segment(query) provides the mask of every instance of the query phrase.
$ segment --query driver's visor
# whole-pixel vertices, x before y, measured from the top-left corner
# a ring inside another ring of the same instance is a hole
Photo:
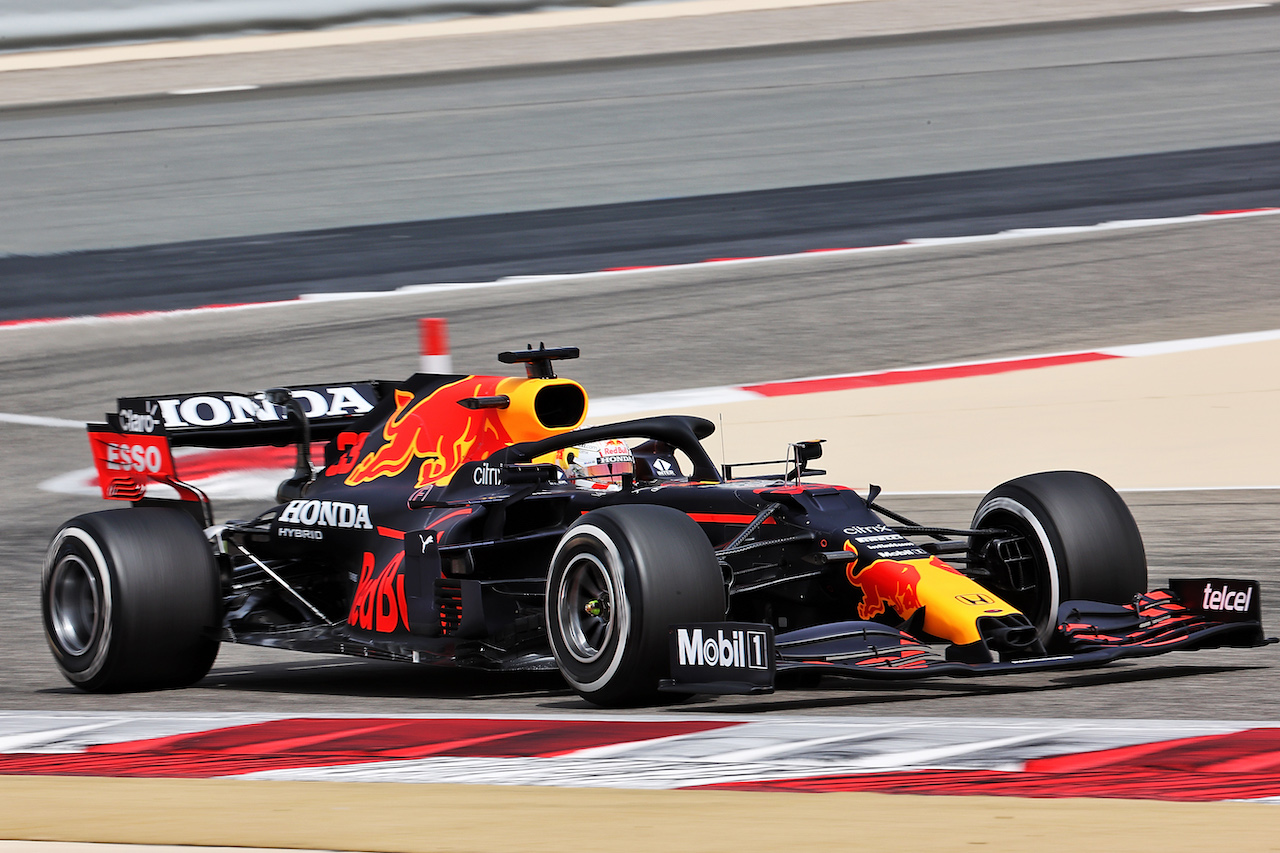
[[[584,477],[596,481],[607,482],[605,481],[620,482],[623,474],[634,473],[634,464],[630,461],[623,462],[603,463],[591,465],[580,466]]]

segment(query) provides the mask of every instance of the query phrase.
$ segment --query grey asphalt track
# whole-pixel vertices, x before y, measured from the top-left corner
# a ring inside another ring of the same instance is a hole
[[[1066,210],[1067,220],[1202,212],[1215,207],[1277,204],[1270,148],[1241,149],[1280,140],[1280,104],[1272,81],[1280,77],[1280,13],[1184,16],[773,48],[269,89],[248,93],[142,99],[0,111],[0,252],[26,255],[230,238],[239,239],[106,256],[76,256],[7,264],[6,316],[129,309],[131,295],[155,295],[157,282],[200,302],[272,297],[310,290],[387,287],[450,274],[468,279],[517,272],[544,272],[748,253],[958,233],[1003,226],[1015,211]],[[1046,167],[1048,171],[990,174],[982,181],[921,188],[905,184],[879,185],[879,196],[856,187],[835,199],[875,215],[898,196],[905,207],[885,216],[904,228],[824,229],[811,221],[824,186],[1018,166]],[[1099,172],[1081,161],[1224,148],[1177,167],[1156,165],[1156,179],[1132,185],[1132,171]],[[374,230],[331,265],[321,246],[359,237],[352,228],[407,223]],[[796,199],[708,195],[810,187]],[[777,246],[763,235],[785,233],[789,217],[804,239]],[[596,216],[607,226],[597,240],[585,239],[580,219]],[[642,216],[597,207],[658,202]],[[736,214],[719,232],[702,229],[736,207]],[[754,222],[740,210],[757,204],[762,211]],[[500,217],[483,223],[455,221],[468,216]],[[1064,224],[1040,215],[1023,224]],[[519,229],[500,218],[522,212]],[[110,271],[94,285],[93,267]],[[940,195],[957,209],[937,210]],[[256,293],[244,285],[266,276]]]
[[[199,307],[204,304],[289,299],[299,294],[386,290],[423,283],[492,281],[506,276],[562,274],[642,266],[697,263],[712,258],[789,254],[854,246],[885,246],[911,240],[991,234],[1011,229],[1050,228],[1280,205],[1280,143],[1259,144],[958,173],[562,209],[178,243],[147,247],[0,258],[0,319]]]

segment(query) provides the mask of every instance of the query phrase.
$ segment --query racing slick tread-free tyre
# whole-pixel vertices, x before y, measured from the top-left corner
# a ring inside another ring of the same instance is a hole
[[[165,508],[108,510],[79,516],[63,524],[52,540],[42,572],[42,607],[46,636],[59,668],[73,685],[89,692],[113,692],[187,686],[206,676],[218,652],[221,601],[219,573],[210,546],[197,522],[182,511]]]
[[[652,504],[607,507],[584,514],[565,531],[552,560],[548,581],[546,621],[550,642],[561,672],[573,689],[588,701],[601,706],[625,706],[660,702],[659,682],[669,670],[668,627],[672,624],[723,620],[726,606],[723,575],[709,540],[697,524],[681,511]]]
[[[1110,485],[1094,475],[1069,470],[1030,474],[999,485],[982,499],[972,521],[973,529],[1004,528],[1026,537],[1036,556],[1035,590],[1025,594],[994,587],[994,591],[1021,610],[1038,627],[1041,641],[1047,643],[1055,630],[1058,607],[1063,601],[1077,599],[1117,604],[1129,604],[1135,595],[1147,591],[1147,564],[1141,534],[1126,503]]]

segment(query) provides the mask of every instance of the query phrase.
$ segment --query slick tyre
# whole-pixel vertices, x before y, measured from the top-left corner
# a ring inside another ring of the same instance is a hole
[[[669,671],[668,628],[673,623],[719,621],[724,618],[726,597],[723,576],[710,543],[700,527],[682,512],[662,506],[635,505],[604,508],[585,514],[566,530],[553,556],[548,580],[546,618],[551,647],[563,676],[579,695],[598,706],[633,706],[660,701],[659,682]]]
[[[162,507],[104,511],[80,516],[65,523],[54,536],[43,567],[41,600],[46,637],[62,674],[75,686],[88,692],[114,692],[185,686],[204,678],[217,655],[221,605],[220,582],[211,548],[197,522],[181,511]]]
[[[1114,489],[1097,477],[1083,472],[1059,471],[1027,475],[1007,482],[990,491],[979,504],[972,523],[972,528],[1002,530],[1002,536],[970,539],[971,557],[993,569],[989,588],[1017,608],[1035,624],[1041,641],[1047,643],[1054,633],[1059,605],[1072,598],[1124,605],[1147,589],[1147,564],[1141,536],[1128,507]],[[1007,542],[997,551],[996,542],[1002,538]]]

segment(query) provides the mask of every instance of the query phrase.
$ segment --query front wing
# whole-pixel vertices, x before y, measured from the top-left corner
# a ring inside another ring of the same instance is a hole
[[[1081,601],[1065,601],[1059,611],[1057,632],[1049,648],[1057,653],[1041,657],[970,663],[947,659],[944,651],[892,626],[872,622],[854,621],[825,624],[773,636],[771,626],[736,623],[711,623],[694,626],[671,626],[672,678],[662,681],[663,691],[685,693],[765,693],[773,691],[773,676],[780,674],[809,674],[885,680],[907,680],[938,676],[967,677],[1099,666],[1118,659],[1145,657],[1171,652],[1226,647],[1258,647],[1278,641],[1264,637],[1257,605],[1257,582],[1211,580],[1177,581],[1180,594],[1165,588],[1137,597],[1131,605],[1114,605]],[[770,653],[763,666],[738,666],[741,656],[718,654],[709,639],[704,650],[687,640],[696,631],[699,637],[733,636],[735,632],[767,633]],[[1240,601],[1249,601],[1250,607],[1228,612],[1206,610],[1186,591],[1217,582],[1242,591]]]

